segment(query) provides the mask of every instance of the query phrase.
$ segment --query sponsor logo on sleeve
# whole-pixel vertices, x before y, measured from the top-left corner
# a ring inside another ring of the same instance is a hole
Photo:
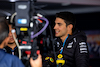
[[[80,48],[80,53],[88,53],[87,49],[86,42],[81,42],[80,44],[79,42]]]

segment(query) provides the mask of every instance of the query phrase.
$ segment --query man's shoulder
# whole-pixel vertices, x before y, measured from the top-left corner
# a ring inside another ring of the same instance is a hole
[[[13,67],[24,67],[24,66],[21,61],[18,57],[7,53],[5,53],[4,56],[3,58],[2,56],[3,60],[1,62],[6,64],[6,67],[8,64],[8,67],[12,66]]]

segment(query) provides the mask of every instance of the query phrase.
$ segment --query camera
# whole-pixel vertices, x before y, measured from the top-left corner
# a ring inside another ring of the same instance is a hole
[[[14,27],[17,35],[17,38],[14,37],[14,34],[13,36],[17,45],[19,53],[19,59],[21,59],[23,63],[24,63],[26,67],[28,66],[28,64],[27,60],[29,60],[29,57],[32,57],[34,60],[38,58],[37,57],[40,49],[41,56],[42,55],[45,63],[45,57],[47,57],[49,52],[52,53],[50,52],[54,53],[55,51],[54,42],[53,38],[52,31],[51,31],[48,19],[44,17],[44,16],[40,14],[35,12],[34,6],[34,2],[32,1],[19,1],[15,2],[15,13],[11,16],[10,20],[10,24],[11,22],[13,29]],[[49,32],[46,31],[50,30]]]

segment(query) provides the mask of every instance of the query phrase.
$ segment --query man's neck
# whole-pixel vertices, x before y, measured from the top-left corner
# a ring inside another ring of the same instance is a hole
[[[68,36],[68,35],[65,37],[61,37],[62,42],[66,41],[65,40]]]
[[[70,32],[65,35],[65,36],[59,38],[62,40],[63,43],[65,40],[68,36],[68,35],[72,35],[72,31],[70,31]]]
[[[10,47],[13,51],[16,46],[16,43],[14,43],[6,45],[9,47]]]

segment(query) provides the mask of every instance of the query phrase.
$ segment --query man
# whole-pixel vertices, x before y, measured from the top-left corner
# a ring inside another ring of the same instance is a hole
[[[8,32],[9,34],[9,28],[4,18],[5,17],[0,17],[0,67],[25,67],[22,63],[20,59],[19,61],[19,58],[13,55],[7,53],[2,49],[6,46],[7,46],[9,39]],[[42,67],[42,59],[40,54],[39,54],[37,59],[35,60],[34,61],[31,57],[30,59],[30,63],[32,67]]]
[[[4,51],[3,49],[7,44],[9,39],[8,35],[9,29],[8,25],[6,23],[5,19],[1,17],[0,18],[0,67],[24,67],[24,66],[20,60],[15,56],[9,54]]]
[[[69,12],[59,12],[61,13],[57,13],[56,16],[54,29],[55,31],[55,36],[57,37],[56,42],[57,40],[57,45],[59,52],[58,56],[60,54],[62,54],[62,59],[66,61],[65,62],[63,66],[61,67],[89,67],[89,56],[88,49],[86,41],[86,37],[85,33],[82,32],[75,29],[75,25],[76,23],[75,18],[73,13]]]
[[[9,40],[7,46],[5,48],[7,53],[9,53],[15,55],[19,57],[18,47],[17,46],[14,39],[11,31],[12,31],[12,26],[13,25],[9,24]],[[16,32],[14,34],[15,37],[17,37]]]

